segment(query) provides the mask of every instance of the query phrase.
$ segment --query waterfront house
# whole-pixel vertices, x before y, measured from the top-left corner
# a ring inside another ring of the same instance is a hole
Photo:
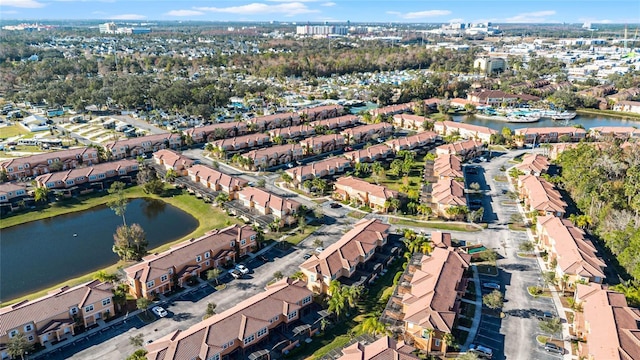
[[[311,180],[314,178],[320,178],[333,175],[344,172],[350,165],[350,161],[341,157],[333,157],[305,165],[300,166],[285,170],[286,173],[293,179],[295,183],[300,184],[307,180]]]
[[[417,134],[405,137],[402,137],[386,141],[386,144],[390,147],[396,152],[403,150],[411,150],[424,148],[432,145],[436,143],[439,138],[438,134],[431,132],[425,131]]]
[[[136,160],[124,160],[102,163],[87,167],[74,169],[41,175],[35,178],[37,187],[45,187],[52,190],[65,190],[68,195],[78,194],[88,189],[95,189],[102,190],[108,188],[112,182],[119,181],[127,183],[132,182],[139,169],[139,165]]]
[[[376,211],[385,213],[388,209],[387,199],[398,198],[399,192],[388,189],[384,186],[372,184],[360,179],[350,176],[348,177],[342,177],[338,178],[334,185],[335,190],[334,195],[337,199],[354,203],[358,206],[367,206]]]
[[[530,153],[522,156],[522,162],[515,167],[526,175],[532,175],[539,176],[542,174],[547,172],[550,164],[548,158],[540,154]]]
[[[309,123],[309,126],[314,127],[322,126],[328,128],[326,129],[331,130],[338,129],[348,127],[354,125],[360,124],[360,120],[358,116],[354,115],[343,115],[345,116],[340,116],[326,119],[313,121]]]
[[[221,229],[215,229],[196,239],[191,239],[180,243],[163,252],[149,255],[144,257],[141,262],[124,269],[130,294],[136,298],[144,297],[152,299],[158,294],[163,294],[170,291],[175,286],[183,286],[190,277],[197,277],[211,269],[223,266],[236,261],[242,256],[257,249],[257,233],[248,225],[234,225]]]
[[[104,148],[111,153],[112,158],[116,159],[120,159],[128,157],[135,157],[143,155],[146,153],[154,152],[163,149],[179,149],[182,145],[182,138],[180,134],[172,133],[167,133],[163,134],[159,134],[133,138],[106,143]]]
[[[254,127],[258,132],[262,132],[273,129],[277,128],[288,127],[302,124],[301,123],[301,119],[299,114],[291,112],[287,113],[280,113],[268,115],[260,116],[251,119],[247,122],[250,127]]]
[[[247,187],[237,193],[237,197],[244,207],[255,210],[263,215],[271,214],[282,221],[287,224],[292,224],[295,220],[294,216],[299,211],[301,204],[293,200],[279,196],[259,188],[251,187]]]
[[[216,191],[222,191],[228,194],[231,194],[244,188],[249,183],[246,180],[226,174],[205,165],[197,164],[188,169],[187,173],[192,182],[198,183],[207,188]]]
[[[261,149],[253,150],[242,155],[243,157],[251,160],[253,164],[252,168],[256,169],[261,168],[266,168],[291,162],[302,158],[304,154],[304,150],[300,144],[285,144],[283,145],[277,145]]]
[[[359,126],[352,128],[344,130],[340,133],[347,139],[347,144],[356,144],[365,143],[376,138],[385,138],[393,134],[393,125],[386,123],[378,123],[376,124],[372,124]]]
[[[406,344],[402,340],[398,341],[388,336],[383,336],[383,337],[371,343],[361,342],[356,342],[342,349],[342,356],[336,360],[379,360],[383,359],[398,360],[419,360],[420,358],[415,352],[415,348]]]
[[[535,211],[540,215],[550,215],[560,217],[565,216],[567,204],[562,199],[561,195],[554,185],[542,178],[532,175],[523,175],[518,178],[518,188],[519,196],[524,202],[523,207],[525,212]]]
[[[594,127],[589,129],[589,137],[598,140],[602,140],[608,137],[625,139],[634,138],[640,138],[640,130],[634,127],[630,126],[603,126],[601,127]]]
[[[609,360],[619,360],[640,359],[640,309],[629,307],[624,295],[606,288],[602,285],[592,283],[587,285],[578,283],[575,295],[575,302],[583,310],[574,312],[573,329],[575,334],[581,341],[577,342],[578,354],[581,358],[592,360],[604,359]]]
[[[427,108],[433,110],[437,107],[437,104],[442,100],[435,98],[431,98],[420,101],[404,103],[400,104],[390,105],[370,110],[369,112],[374,118],[378,116],[387,116],[399,114],[408,112],[412,112],[418,107]]]
[[[184,156],[174,151],[166,149],[162,149],[154,153],[153,157],[156,164],[163,166],[166,171],[170,170],[174,170],[179,176],[187,175],[187,169],[194,164],[194,160]]]
[[[300,144],[303,150],[304,156],[315,155],[330,152],[344,148],[345,144],[345,139],[342,135],[338,134],[330,134],[326,135],[323,135],[307,138],[300,141]]]
[[[485,145],[481,142],[474,139],[470,139],[468,140],[459,141],[454,143],[441,145],[436,148],[436,155],[442,155],[447,154],[456,155],[465,160],[478,156],[485,148]]]
[[[270,136],[265,134],[259,133],[250,134],[236,137],[222,139],[211,142],[212,146],[216,149],[223,151],[236,151],[244,149],[249,149],[262,146],[268,144],[270,141]]]
[[[91,165],[99,162],[98,149],[91,147],[80,148],[44,153],[23,157],[4,160],[0,162],[0,169],[6,173],[9,180],[16,180],[21,178],[35,176],[56,171],[72,169],[82,165]]]
[[[522,138],[518,140],[518,145],[521,146],[524,144],[536,144],[562,142],[578,142],[586,137],[586,132],[584,129],[572,127],[543,127],[541,128],[524,128],[516,129],[514,133],[517,139]]]
[[[272,141],[278,136],[284,140],[302,137],[306,137],[315,135],[315,128],[310,125],[304,125],[300,125],[273,129],[269,131],[269,135]]]
[[[246,134],[248,130],[247,122],[239,122],[220,123],[197,127],[186,130],[183,132],[185,136],[189,137],[196,143],[201,143],[213,141],[219,139],[230,137],[234,137]]]
[[[384,224],[378,219],[362,219],[357,223],[337,241],[318,254],[313,255],[300,265],[300,269],[308,280],[307,287],[317,293],[327,294],[331,281],[351,277],[359,265],[371,260],[376,250],[386,244],[389,233],[390,225]]]
[[[393,149],[386,144],[378,144],[358,150],[353,151],[345,153],[344,156],[350,161],[354,164],[364,162],[372,162],[377,160],[384,159],[392,155],[393,155]]]
[[[434,121],[425,116],[414,115],[402,113],[403,114],[397,114],[393,116],[393,125],[397,128],[401,128],[414,131],[425,131],[425,123],[434,123]]]
[[[310,314],[313,301],[313,293],[305,287],[305,282],[285,278],[265,287],[266,290],[238,303],[233,307],[200,322],[184,330],[176,330],[146,346],[148,360],[174,360],[197,359],[217,360],[224,359],[247,359],[253,350],[258,350],[256,345],[270,338],[273,334],[282,337],[285,332],[289,332],[292,324],[299,323],[303,316]],[[298,340],[288,340],[286,344],[295,346]]]
[[[32,300],[25,300],[12,305],[0,308],[0,358],[8,359],[7,343],[18,334],[23,334],[26,341],[30,344],[39,344],[43,346],[69,339],[76,333],[78,324],[86,327],[96,324],[104,324],[104,321],[115,314],[113,300],[112,285],[95,280],[72,287],[66,286],[51,291],[45,296]]]
[[[338,117],[343,114],[345,108],[341,105],[324,105],[315,107],[303,109],[298,112],[300,116],[305,118],[306,121],[311,122],[319,120]]]
[[[431,195],[431,202],[437,213],[441,216],[447,218],[452,218],[456,216],[455,214],[450,214],[446,211],[453,207],[458,207],[467,206],[466,196],[465,196],[463,183],[452,178],[446,177],[442,177],[433,185]]]
[[[491,139],[491,135],[497,134],[497,131],[494,130],[487,127],[451,121],[434,122],[434,131],[443,136],[455,135],[456,134],[465,139],[474,139],[486,143],[490,143]]]
[[[10,183],[0,183],[0,205],[13,203],[18,201],[22,199],[28,195],[26,190],[26,186],[22,184]]]
[[[537,217],[536,230],[539,242],[539,247],[548,254],[547,264],[551,267],[555,263],[556,267],[551,269],[556,274],[556,278],[571,286],[577,283],[586,282],[602,283],[605,277],[604,270],[606,265],[602,259],[597,256],[597,250],[591,241],[585,237],[584,232],[567,219],[563,219],[550,215]],[[567,276],[566,280],[562,280],[564,276]]]
[[[467,99],[477,106],[489,106],[496,107],[507,106],[505,107],[514,106],[518,101],[518,96],[511,94],[509,94],[499,90],[493,90],[481,89],[467,94]]]

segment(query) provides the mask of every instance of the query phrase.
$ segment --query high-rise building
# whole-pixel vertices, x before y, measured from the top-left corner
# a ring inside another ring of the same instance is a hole
[[[474,63],[474,69],[478,69],[486,74],[498,73],[505,71],[506,67],[506,62],[503,58],[493,57],[483,57],[475,60]]]
[[[99,25],[99,29],[100,33],[107,34],[112,34],[116,33],[117,29],[117,27],[115,23],[111,22],[112,23],[107,23],[101,24]]]
[[[348,28],[343,26],[319,25],[304,25],[302,26],[297,26],[296,31],[297,35],[347,35],[348,31]]]

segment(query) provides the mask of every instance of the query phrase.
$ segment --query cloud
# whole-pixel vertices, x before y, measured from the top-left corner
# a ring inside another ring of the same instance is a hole
[[[165,15],[170,16],[180,17],[191,16],[195,16],[204,15],[204,12],[195,10],[188,10],[184,9],[186,10],[172,10],[166,13]]]
[[[417,19],[435,17],[450,15],[452,12],[448,10],[424,10],[426,11],[411,12],[407,13],[403,13],[396,11],[386,11],[387,14],[394,15],[400,17],[404,19]]]
[[[337,4],[334,2],[324,2],[326,3],[322,3],[321,6],[330,7],[334,6]]]
[[[41,8],[45,6],[45,4],[39,2],[34,0],[0,0],[0,6],[2,7],[9,6],[7,7],[28,8]]]
[[[146,16],[138,14],[121,14],[119,15],[115,15],[110,17],[110,19],[117,20],[141,20],[146,19]]]
[[[532,12],[526,13],[522,13],[509,18],[505,19],[505,22],[514,23],[540,23],[550,21],[546,18],[549,16],[552,16],[556,14],[556,11],[552,10],[546,10],[542,11]]]
[[[317,13],[320,11],[310,9],[300,1],[294,2],[284,2],[280,4],[272,5],[261,3],[252,3],[240,6],[222,7],[197,7],[194,9],[201,11],[242,15],[273,14],[271,13],[282,14],[288,17],[301,14]]]

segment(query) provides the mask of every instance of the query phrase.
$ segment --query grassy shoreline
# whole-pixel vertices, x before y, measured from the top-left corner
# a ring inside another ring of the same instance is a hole
[[[640,114],[629,113],[625,112],[621,112],[610,110],[586,109],[582,108],[576,110],[576,113],[581,114],[607,116],[629,120],[633,120],[640,121]]]
[[[144,193],[140,187],[135,186],[125,189],[126,198],[132,199],[145,197],[161,200],[188,213],[198,220],[199,225],[194,231],[181,238],[170,241],[153,249],[149,249],[149,253],[161,252],[176,244],[191,238],[196,238],[204,235],[207,231],[237,223],[242,223],[238,219],[227,216],[225,212],[185,192],[181,192],[167,197]],[[82,211],[105,204],[113,198],[111,195],[75,198],[70,202],[66,202],[60,206],[53,206],[38,211],[21,214],[2,219],[0,229],[66,214]],[[57,284],[21,297],[0,303],[2,307],[24,300],[32,300],[44,296],[50,291],[66,285],[73,286],[92,280],[96,271],[103,270],[111,274],[122,268],[133,264],[134,262],[117,261],[119,262],[90,273],[66,280]],[[167,192],[176,191],[170,188]]]

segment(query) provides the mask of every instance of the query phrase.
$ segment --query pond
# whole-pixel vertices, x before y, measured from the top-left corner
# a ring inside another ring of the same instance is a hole
[[[84,211],[32,222],[4,229],[1,234],[0,271],[0,301],[5,301],[37,291],[116,263],[119,257],[112,252],[113,234],[118,226],[122,225],[122,217],[118,216],[109,208],[103,205]],[[160,200],[148,199],[135,199],[129,202],[125,216],[128,224],[139,223],[145,231],[150,249],[186,236],[198,227],[198,221],[189,214]]]
[[[534,123],[510,123],[493,120],[480,119],[472,116],[453,115],[454,121],[489,127],[495,130],[500,131],[503,127],[507,127],[513,130],[515,129],[522,128],[570,126],[581,125],[587,130],[593,127],[608,126],[636,126],[640,125],[640,121],[609,117],[605,115],[583,115],[581,114],[572,120],[566,121],[554,121],[550,119],[543,119]]]

